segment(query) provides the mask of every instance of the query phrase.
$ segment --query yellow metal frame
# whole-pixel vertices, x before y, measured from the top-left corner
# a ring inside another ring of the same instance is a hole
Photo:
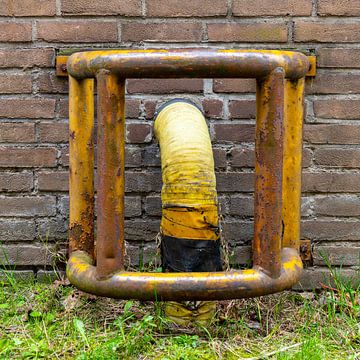
[[[299,251],[301,164],[304,79],[310,68],[308,57],[300,53],[284,51],[258,50],[176,49],[169,50],[154,49],[150,50],[118,50],[75,53],[68,59],[67,67],[70,77],[70,222],[69,228],[70,250],[67,272],[70,282],[85,291],[99,295],[125,299],[132,298],[148,300],[214,300],[257,296],[280,291],[289,288],[298,281],[302,267]],[[123,270],[124,232],[123,200],[124,196],[124,90],[125,78],[135,78],[202,77],[257,78],[257,97],[255,191],[255,226],[253,246],[253,269],[239,271],[200,273],[132,273]],[[98,159],[97,230],[96,247],[94,251],[94,153],[93,149],[94,111],[94,78],[97,78],[98,110],[98,129],[97,133]]]

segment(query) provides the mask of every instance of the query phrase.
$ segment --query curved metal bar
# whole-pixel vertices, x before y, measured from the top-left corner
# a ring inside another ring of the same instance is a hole
[[[260,78],[268,75],[275,69],[279,67],[284,69],[285,77],[294,80],[304,77],[309,69],[310,65],[306,55],[297,52],[273,50],[243,50],[233,49],[229,50],[219,49],[171,49],[167,50],[159,49],[133,50],[115,50],[79,52],[70,56],[67,63],[68,73],[77,79],[94,78],[99,70],[105,69],[124,78],[179,78],[183,77],[202,78],[207,77],[230,78],[234,77],[241,78]]]
[[[273,279],[257,268],[239,271],[192,273],[148,273],[118,272],[107,278],[99,280],[96,271],[96,267],[92,265],[92,259],[86,252],[76,251],[71,254],[67,267],[67,275],[71,283],[83,291],[101,296],[123,299],[156,300],[216,300],[253,297],[278,292],[292,287],[299,279],[302,267],[302,262],[296,249],[289,248],[282,248],[282,260],[280,277]]]

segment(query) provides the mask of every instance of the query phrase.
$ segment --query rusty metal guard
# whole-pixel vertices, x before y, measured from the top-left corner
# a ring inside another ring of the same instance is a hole
[[[71,283],[84,291],[98,295],[124,299],[159,300],[214,300],[251,297],[277,292],[289,288],[298,281],[302,267],[299,251],[300,218],[301,164],[304,78],[309,69],[310,64],[306,56],[300,53],[287,51],[255,50],[179,49],[165,50],[115,50],[82,52],[73,54],[67,62],[70,84],[70,221],[69,229],[70,257],[67,267],[67,275]],[[255,167],[255,194],[253,260],[253,268],[241,271],[186,273],[137,273],[124,271],[124,132],[125,78],[180,78],[184,77],[201,78],[257,78],[257,107],[255,145],[256,160]],[[97,151],[98,176],[97,199],[97,234],[95,248],[94,229],[94,82],[95,77],[97,81],[98,106]]]

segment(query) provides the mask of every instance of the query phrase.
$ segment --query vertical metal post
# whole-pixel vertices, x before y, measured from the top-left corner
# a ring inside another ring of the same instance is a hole
[[[69,141],[70,161],[70,176],[69,180],[70,204],[69,245],[70,252],[77,250],[84,250],[94,258],[94,146],[93,142],[94,122],[94,79],[77,80],[69,75],[69,119],[70,137]]]
[[[284,230],[283,231],[283,247],[291,247],[299,250],[300,242],[301,195],[302,136],[303,121],[304,111],[303,113],[304,90],[305,78],[297,80],[285,80],[285,103],[284,126],[284,154],[283,177],[283,203],[282,214]]]
[[[97,272],[99,277],[106,276],[117,270],[123,269],[124,265],[124,185],[125,181],[124,177],[125,147],[124,132],[125,124],[125,80],[105,70],[101,70],[97,76],[98,96],[98,122],[97,145],[97,170],[98,178],[97,201],[97,240],[96,244],[97,254]]]
[[[277,277],[280,275],[281,263],[281,235],[282,223],[281,219],[282,199],[282,173],[283,151],[283,124],[284,102],[284,70],[281,68],[277,68],[268,76],[264,79],[257,79],[257,101],[255,152],[256,156],[255,173],[255,208],[253,254],[253,258],[254,266],[260,267],[272,277]]]

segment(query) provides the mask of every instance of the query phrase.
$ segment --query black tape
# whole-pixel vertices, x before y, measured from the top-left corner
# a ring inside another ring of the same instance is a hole
[[[168,272],[197,272],[218,271],[222,270],[220,251],[220,240],[197,240],[177,238],[166,236],[162,236],[161,247],[162,263],[163,271]]]

